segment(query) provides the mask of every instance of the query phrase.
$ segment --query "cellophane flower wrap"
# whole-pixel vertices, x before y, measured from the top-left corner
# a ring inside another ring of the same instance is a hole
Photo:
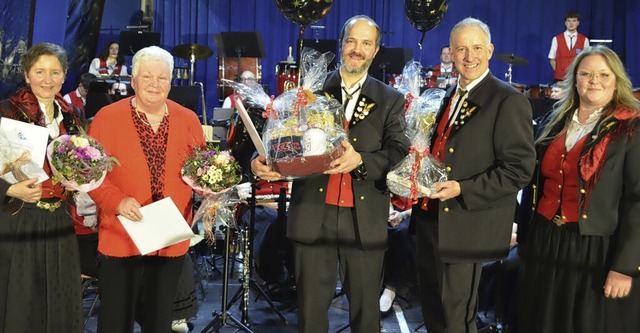
[[[217,221],[223,224],[233,226],[234,221],[233,216],[235,209],[236,200],[232,200],[231,195],[235,186],[241,181],[241,171],[238,163],[228,150],[222,150],[215,146],[204,146],[202,147],[194,147],[185,161],[181,171],[182,179],[199,195],[203,198],[201,203],[195,215],[194,220],[202,219],[205,231],[209,241],[214,242],[214,228]]]
[[[405,95],[404,130],[411,143],[409,154],[395,166],[387,175],[387,185],[393,193],[403,197],[414,199],[428,196],[436,192],[432,185],[436,182],[447,181],[447,173],[442,164],[430,155],[429,149],[430,139],[433,131],[437,113],[445,94],[445,90],[434,88],[426,90],[420,95],[420,64],[414,61],[409,61],[405,67],[401,76],[394,87]]]
[[[14,136],[7,133],[2,129],[0,129],[0,177],[10,183],[14,183],[26,180],[32,178],[38,178],[39,183],[49,178],[45,171],[33,160],[30,152],[23,146],[19,143],[20,139],[15,137],[15,141],[9,138]],[[16,133],[11,133],[16,135]]]
[[[276,97],[269,98],[261,88],[227,81],[243,99],[244,103],[249,103],[264,109],[263,117],[267,118],[262,135],[265,150],[267,154],[267,162],[286,179],[293,179],[322,173],[329,168],[331,161],[342,155],[343,149],[340,142],[347,137],[344,127],[344,108],[336,99],[313,93],[321,90],[328,73],[327,68],[334,56],[330,52],[322,54],[314,49],[305,48],[302,53],[301,62],[302,84],[296,89],[289,90]]]
[[[119,164],[118,160],[105,152],[103,146],[93,138],[85,134],[76,134],[72,135],[64,134],[50,142],[47,148],[47,156],[53,175],[52,179],[54,183],[59,182],[66,188],[81,192],[88,192],[100,186],[104,180],[108,171],[112,170],[114,163]]]

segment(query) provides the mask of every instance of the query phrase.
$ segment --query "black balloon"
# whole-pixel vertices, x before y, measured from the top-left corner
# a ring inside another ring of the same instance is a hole
[[[304,27],[308,25],[316,22],[324,17],[329,11],[334,0],[275,0],[276,3],[279,9],[287,19]]]
[[[412,26],[419,31],[424,33],[430,30],[439,24],[442,20],[447,10],[448,4],[447,5],[448,0],[405,0],[405,13]]]

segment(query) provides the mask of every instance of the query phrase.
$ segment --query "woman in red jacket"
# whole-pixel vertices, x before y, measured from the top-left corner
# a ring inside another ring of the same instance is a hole
[[[195,113],[167,99],[173,68],[173,58],[169,52],[155,46],[139,50],[133,58],[132,86],[135,90],[135,95],[109,105],[98,112],[88,132],[102,144],[106,152],[118,159],[121,165],[114,167],[100,187],[89,193],[96,203],[99,217],[99,251],[104,257],[101,263],[99,285],[101,292],[101,306],[97,332],[132,332],[134,319],[139,319],[144,332],[169,332],[172,315],[171,310],[182,265],[189,246],[189,239],[142,256],[116,216],[120,215],[139,222],[143,217],[139,208],[169,196],[187,221],[191,224],[192,210],[192,189],[181,180],[180,171],[184,161],[193,147],[205,145],[204,136],[201,125]]]

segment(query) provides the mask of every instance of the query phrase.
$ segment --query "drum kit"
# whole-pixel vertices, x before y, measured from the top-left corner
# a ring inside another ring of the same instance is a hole
[[[496,56],[501,61],[508,63],[508,70],[505,74],[505,78],[507,78],[509,84],[513,85],[517,89],[524,91],[524,86],[518,84],[512,83],[513,71],[512,65],[528,65],[529,61],[523,57],[516,55],[512,53],[497,53]]]
[[[171,53],[176,57],[188,60],[190,65],[188,69],[188,74],[187,74],[189,81],[189,86],[193,86],[196,85],[194,71],[195,73],[195,61],[210,58],[213,54],[213,50],[206,45],[194,44],[182,44],[172,48]],[[206,106],[204,88],[202,82],[197,82],[200,88],[200,92],[203,112],[202,111],[203,124],[207,125],[206,110]],[[176,77],[184,79],[184,76],[176,75]]]

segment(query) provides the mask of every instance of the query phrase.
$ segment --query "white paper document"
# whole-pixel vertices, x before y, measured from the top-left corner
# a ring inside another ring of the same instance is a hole
[[[37,177],[39,183],[49,178],[42,168],[44,163],[49,135],[49,130],[47,128],[8,118],[2,118],[0,121],[0,127],[3,137],[3,141],[2,154],[0,154],[0,163],[4,164],[9,163],[13,163],[20,158],[26,159],[19,168],[22,177],[30,178]],[[15,183],[19,181],[13,172],[6,172],[2,177],[10,183]]]
[[[193,232],[180,212],[170,197],[167,197],[163,199],[140,208],[143,218],[141,221],[137,222],[132,221],[124,216],[118,215],[118,218],[142,255],[152,252],[193,237]]]

